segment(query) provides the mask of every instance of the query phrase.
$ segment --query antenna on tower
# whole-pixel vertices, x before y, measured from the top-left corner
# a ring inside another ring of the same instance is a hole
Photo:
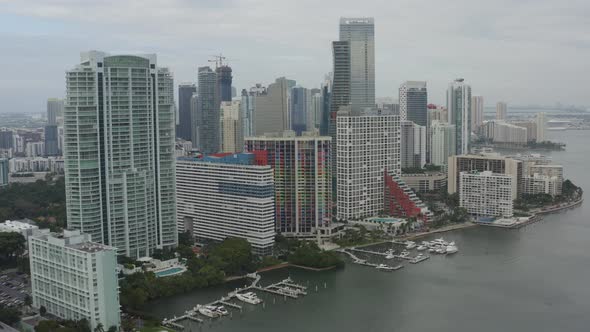
[[[208,62],[215,62],[216,66],[216,68],[223,66],[223,60],[227,59],[221,53],[218,55],[212,55],[213,59],[208,60]]]

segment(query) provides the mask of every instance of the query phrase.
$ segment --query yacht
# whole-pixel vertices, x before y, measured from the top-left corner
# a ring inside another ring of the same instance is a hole
[[[406,246],[406,249],[412,249],[416,247],[416,243],[412,241],[407,241],[405,242]]]
[[[445,247],[441,247],[437,249],[436,250],[435,252],[439,254],[444,254],[446,253],[446,249]]]
[[[454,245],[449,244],[446,248],[446,253],[449,254],[453,254],[458,252],[458,247],[453,244]]]
[[[386,255],[385,258],[386,259],[392,259],[396,257],[392,254],[394,253],[390,253]]]
[[[436,251],[436,249],[432,247],[430,248],[429,249],[430,254],[431,253],[435,253]]]
[[[405,251],[402,251],[400,255],[401,257],[405,257],[409,255],[410,254],[407,250],[403,250]]]
[[[380,265],[376,266],[376,269],[386,271],[392,271],[396,269],[392,267],[384,264],[378,264]]]
[[[198,305],[196,308],[198,312],[207,317],[212,318],[216,318],[220,316],[220,314],[215,311],[210,309],[208,306],[204,306]]]
[[[427,249],[428,249],[428,247],[424,245],[421,245],[417,247],[418,252],[419,251],[423,251]]]
[[[246,292],[248,293],[239,294],[241,293],[236,293],[236,298],[241,301],[251,304],[259,304],[263,301],[257,297],[255,293],[251,292]]]

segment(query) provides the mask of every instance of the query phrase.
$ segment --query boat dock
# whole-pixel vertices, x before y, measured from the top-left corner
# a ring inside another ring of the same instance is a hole
[[[307,295],[307,287],[302,285],[296,284],[290,277],[279,282],[263,287],[259,286],[258,283],[261,277],[257,274],[247,275],[255,280],[249,286],[238,288],[234,291],[229,293],[220,299],[204,305],[205,306],[218,306],[222,305],[237,310],[242,311],[242,306],[229,301],[237,296],[235,295],[244,291],[255,290],[268,293],[286,298],[298,299],[298,297]],[[204,320],[198,317],[201,313],[195,308],[199,305],[188,311],[183,315],[179,317],[175,317],[171,319],[165,319],[162,321],[162,325],[181,331],[186,328],[178,321],[189,320],[203,324]],[[286,290],[287,287],[292,290]]]
[[[430,256],[422,256],[420,257],[415,257],[409,260],[409,263],[414,264],[416,264],[426,260],[430,258]]]

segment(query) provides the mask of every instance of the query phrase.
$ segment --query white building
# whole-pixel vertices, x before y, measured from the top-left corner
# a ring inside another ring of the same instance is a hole
[[[513,176],[504,174],[494,173],[490,171],[482,172],[460,172],[460,206],[466,209],[468,213],[480,217],[511,217],[513,214],[513,201],[516,197],[517,193],[516,186],[517,179]]]
[[[547,140],[546,135],[546,129],[547,125],[546,114],[543,112],[537,114],[536,119],[536,127],[537,131],[536,138],[537,142],[542,142]]]
[[[16,232],[22,234],[24,238],[28,241],[28,238],[32,235],[34,231],[39,229],[39,227],[35,225],[31,222],[6,220],[4,223],[0,223],[0,232]]]
[[[528,141],[528,137],[527,128],[509,123],[502,120],[493,120],[489,121],[485,121],[480,130],[484,137],[491,140],[496,143],[506,143],[520,145],[526,145]]]
[[[252,246],[254,253],[261,255],[270,255],[274,244],[275,230],[275,221],[274,212],[275,204],[273,171],[270,165],[254,165],[254,154],[245,153],[222,157],[204,157],[203,159],[181,158],[176,162],[177,174],[176,182],[177,190],[177,216],[178,228],[183,231],[191,231],[198,241],[204,241],[208,240],[221,241],[228,237],[237,237],[246,239]]]
[[[120,317],[116,252],[115,248],[92,242],[89,234],[82,234],[78,231],[66,231],[62,234],[57,234],[39,231],[29,238],[29,250],[33,307],[37,308],[45,307],[48,313],[63,319],[78,320],[87,318],[93,330],[100,323],[106,330],[112,326],[118,327],[120,323]]]
[[[374,216],[384,209],[384,177],[386,172],[392,175],[399,174],[401,169],[400,152],[400,126],[399,115],[366,115],[354,116],[347,112],[339,112],[337,118],[337,218],[344,220]]]
[[[400,123],[400,146],[401,168],[423,168],[426,163],[426,127],[418,125],[412,121],[402,120]]]
[[[456,136],[454,125],[449,125],[445,122],[437,121],[433,121],[430,129],[431,133],[430,154],[430,163],[436,165],[446,165],[448,162],[448,157],[456,154],[456,146],[455,142]]]
[[[220,135],[221,139],[221,152],[230,153],[239,152],[243,151],[243,142],[244,137],[243,132],[243,127],[241,113],[240,100],[228,102],[223,100],[221,103],[220,125],[221,133]]]
[[[26,144],[26,152],[25,152],[27,157],[32,157],[43,156],[45,153],[45,143],[43,142],[30,142]]]
[[[537,174],[542,176],[546,176],[551,178],[555,177],[557,182],[557,186],[555,191],[559,196],[562,192],[562,186],[564,178],[563,175],[563,166],[561,165],[549,164],[543,165],[537,164],[539,165],[533,165],[528,167],[528,174],[533,175]]]
[[[504,102],[498,102],[496,105],[496,120],[506,120],[507,118],[507,104]]]
[[[484,117],[484,100],[483,96],[472,96],[471,103],[471,127],[474,132],[478,127],[482,125]]]
[[[548,194],[552,196],[557,196],[561,194],[562,181],[559,177],[555,176],[542,175],[538,173],[536,173],[530,176],[524,177],[524,194]]]

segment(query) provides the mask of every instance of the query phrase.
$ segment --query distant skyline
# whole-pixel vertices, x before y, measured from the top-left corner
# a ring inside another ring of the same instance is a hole
[[[486,107],[505,100],[509,105],[553,105],[558,102],[564,105],[590,105],[587,89],[590,82],[590,34],[590,2],[581,0],[564,1],[550,0],[502,0],[493,2],[453,1],[366,1],[332,0],[320,1],[235,0],[115,1],[50,0],[22,1],[0,0],[0,38],[5,46],[0,57],[4,65],[0,83],[0,113],[45,112],[46,98],[65,96],[65,72],[78,62],[80,52],[94,49],[114,53],[157,53],[159,66],[168,66],[174,75],[175,84],[197,81],[197,67],[207,65],[213,54],[223,53],[233,70],[234,84],[239,91],[260,82],[266,86],[283,75],[308,88],[317,88],[332,68],[331,42],[338,39],[339,17],[375,17],[376,96],[397,98],[399,85],[407,80],[427,80],[429,102],[444,106],[447,84],[459,76],[472,86],[473,94],[484,96]]]

